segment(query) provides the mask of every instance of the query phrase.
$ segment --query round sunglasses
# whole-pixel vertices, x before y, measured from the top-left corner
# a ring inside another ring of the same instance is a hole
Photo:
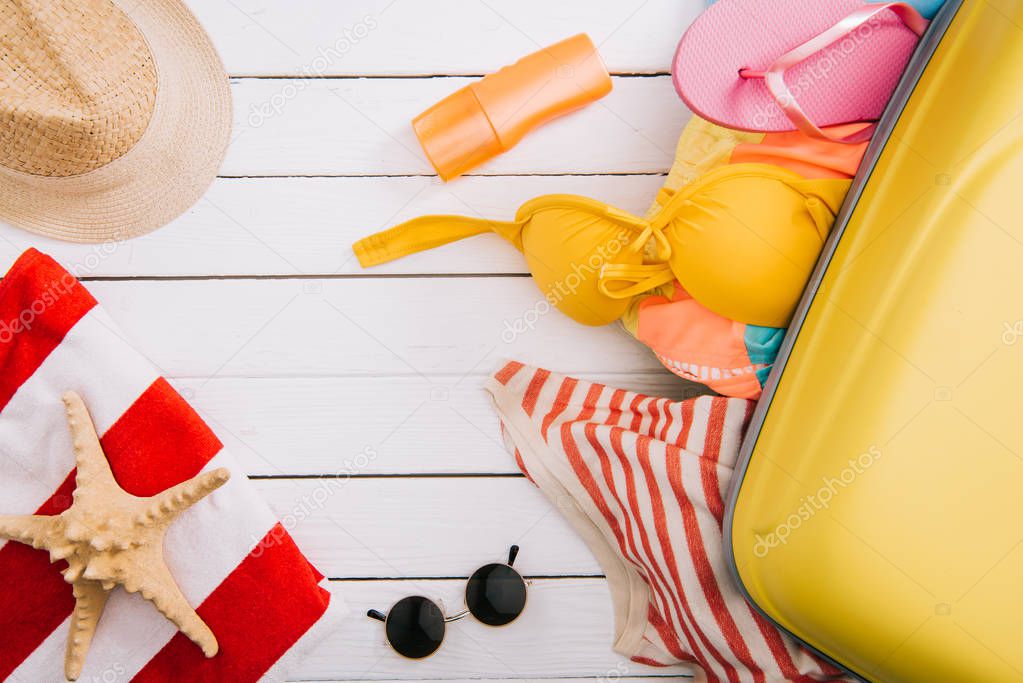
[[[526,580],[512,567],[520,548],[514,544],[510,549],[507,564],[489,564],[476,570],[469,579],[465,591],[465,610],[449,617],[444,615],[442,610],[434,601],[422,596],[409,596],[397,602],[386,615],[376,610],[370,609],[366,615],[384,623],[388,643],[398,654],[411,659],[420,659],[430,656],[441,646],[446,630],[446,624],[471,615],[484,624],[496,627],[509,624],[522,613],[526,602]]]

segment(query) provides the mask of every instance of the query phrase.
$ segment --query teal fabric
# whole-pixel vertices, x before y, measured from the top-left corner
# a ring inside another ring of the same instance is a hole
[[[946,0],[904,0],[916,9],[927,19],[932,19],[943,5]],[[875,4],[879,2],[886,2],[890,0],[868,0]]]
[[[762,387],[765,383],[775,361],[787,329],[763,327],[752,325],[747,325],[744,337],[744,341],[750,361],[755,364],[765,364],[769,367],[758,370],[756,374]]]

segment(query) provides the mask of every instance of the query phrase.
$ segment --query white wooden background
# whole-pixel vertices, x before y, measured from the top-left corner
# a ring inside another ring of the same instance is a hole
[[[75,269],[139,347],[192,402],[242,461],[266,499],[281,516],[303,516],[289,531],[353,609],[352,618],[294,672],[302,680],[638,678],[684,674],[635,665],[611,653],[612,613],[604,577],[593,558],[551,505],[518,472],[499,441],[497,421],[479,384],[506,357],[661,395],[679,396],[691,389],[662,370],[649,353],[616,328],[586,330],[553,311],[512,341],[504,326],[533,310],[540,298],[518,253],[495,236],[482,237],[363,272],[349,250],[353,240],[418,214],[444,212],[509,218],[524,199],[548,192],[586,193],[637,212],[645,210],[668,169],[678,134],[688,116],[667,75],[676,42],[704,0],[190,0],[188,4],[211,33],[232,78],[236,130],[221,176],[193,210],[155,234],[118,245],[87,247],[58,243],[0,225],[0,265],[5,270],[22,250],[33,245]],[[409,127],[410,118],[469,80],[580,30],[591,34],[614,76],[614,91],[601,102],[530,135],[520,146],[464,178],[445,185],[434,176]],[[468,619],[453,625],[439,654],[420,663],[405,661],[386,649],[381,624],[361,616],[369,606],[385,610],[399,597],[420,592],[457,608],[465,578],[479,565],[503,559],[512,542],[523,546],[518,566],[534,579],[527,612],[509,628],[491,630]]]

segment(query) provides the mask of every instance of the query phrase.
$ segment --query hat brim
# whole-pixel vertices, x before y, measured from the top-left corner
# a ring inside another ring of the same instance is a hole
[[[157,68],[158,84],[155,106],[145,133],[128,152],[105,166],[81,175],[66,177],[44,177],[0,167],[0,219],[40,235],[76,242],[91,243],[125,239],[151,232],[184,213],[205,193],[218,171],[228,147],[232,125],[232,106],[229,82],[223,65],[206,32],[187,8],[177,0],[113,0],[116,5],[137,25],[150,47]]]

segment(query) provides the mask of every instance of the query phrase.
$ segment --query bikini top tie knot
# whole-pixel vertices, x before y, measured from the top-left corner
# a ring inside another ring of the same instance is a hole
[[[676,192],[662,190],[659,212],[644,218],[589,198],[572,195],[546,195],[524,203],[510,222],[455,216],[423,216],[359,241],[353,248],[362,266],[375,265],[481,233],[497,232],[523,253],[533,276],[550,303],[582,324],[603,325],[622,317],[633,299],[676,280],[703,306],[734,321],[767,327],[787,326],[851,182],[844,178],[806,179],[793,171],[769,164],[741,163],[714,169]]]

